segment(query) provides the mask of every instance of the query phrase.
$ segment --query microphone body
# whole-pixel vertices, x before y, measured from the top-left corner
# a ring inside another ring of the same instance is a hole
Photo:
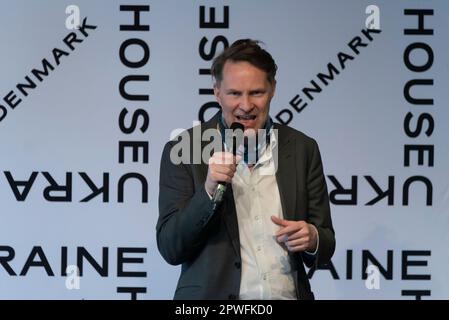
[[[227,188],[227,184],[222,182],[219,182],[217,187],[215,191],[212,199],[214,211],[216,211],[216,210],[223,200],[224,194],[225,193]]]
[[[243,140],[243,136],[244,126],[240,123],[234,122],[228,130],[231,130],[232,136],[232,152],[235,157],[237,153],[237,148]],[[228,183],[223,182],[219,182],[212,198],[213,208],[214,213],[218,208],[222,202],[224,197],[225,191],[226,193]],[[226,140],[228,139],[223,139]]]

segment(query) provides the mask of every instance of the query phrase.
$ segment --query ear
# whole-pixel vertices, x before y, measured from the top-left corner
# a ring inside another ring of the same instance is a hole
[[[273,80],[273,82],[271,86],[272,86],[271,98],[273,98],[274,94],[275,96],[276,86],[276,80]]]
[[[214,95],[218,103],[221,105],[220,90],[220,84],[217,83],[217,81],[214,85]]]

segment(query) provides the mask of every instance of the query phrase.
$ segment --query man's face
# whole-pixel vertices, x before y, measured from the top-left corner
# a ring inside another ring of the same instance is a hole
[[[214,87],[214,93],[218,102],[221,106],[224,118],[228,126],[235,122],[239,122],[244,126],[246,130],[250,128],[256,130],[263,128],[268,117],[271,99],[274,95],[275,89],[275,84],[272,84],[268,81],[266,72],[254,66],[247,62],[236,62],[228,61],[224,64],[222,81]]]

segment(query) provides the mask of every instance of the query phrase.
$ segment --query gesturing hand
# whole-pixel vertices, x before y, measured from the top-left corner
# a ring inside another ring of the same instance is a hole
[[[279,243],[284,243],[287,249],[292,252],[298,252],[305,251],[314,252],[317,246],[317,242],[318,232],[315,226],[304,221],[294,221],[281,219],[275,216],[271,216],[272,221],[276,224],[281,227],[275,234]]]

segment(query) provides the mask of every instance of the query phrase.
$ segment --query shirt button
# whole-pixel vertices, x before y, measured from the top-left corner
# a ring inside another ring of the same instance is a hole
[[[257,251],[261,251],[261,246],[257,246]]]
[[[241,267],[241,263],[239,262],[235,262],[235,267],[238,269],[242,268]]]
[[[265,274],[263,277],[263,280],[266,280],[267,278]]]
[[[259,216],[255,216],[255,220],[259,220]]]

